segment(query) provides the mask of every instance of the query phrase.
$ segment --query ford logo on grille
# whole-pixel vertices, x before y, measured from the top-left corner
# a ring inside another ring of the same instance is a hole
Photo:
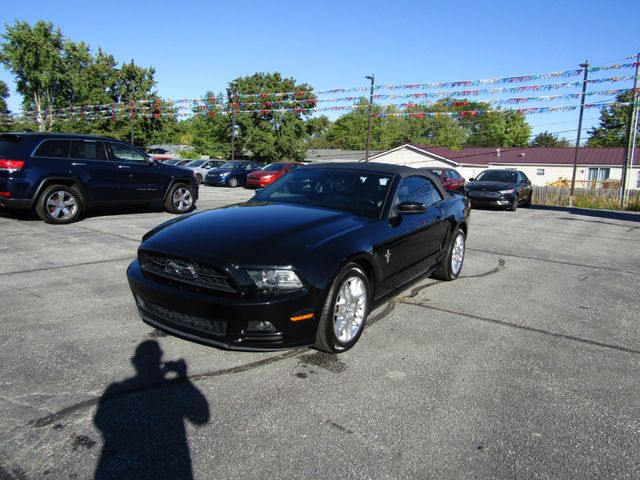
[[[173,260],[167,260],[165,264],[165,271],[170,274],[175,275],[187,279],[196,279],[198,275],[194,266],[187,263],[177,261]]]

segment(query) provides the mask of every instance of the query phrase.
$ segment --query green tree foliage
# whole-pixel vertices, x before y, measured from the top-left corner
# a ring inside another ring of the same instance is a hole
[[[5,82],[0,80],[0,115],[8,115],[9,111],[6,100],[9,96],[9,91],[8,87]]]
[[[222,94],[215,95],[210,91],[205,93],[206,107],[193,110],[195,115],[178,123],[179,131],[183,137],[179,143],[189,143],[199,155],[207,155],[213,158],[229,158],[231,153],[231,125],[226,110],[223,106],[224,98]]]
[[[617,96],[616,101],[620,104],[614,104],[601,110],[599,125],[593,128],[588,131],[589,137],[587,142],[587,146],[592,147],[623,147],[627,145],[627,132],[633,100],[632,92],[627,92]]]
[[[59,29],[54,29],[52,24],[39,20],[33,27],[25,22],[18,21],[12,26],[7,26],[0,48],[0,61],[15,75],[18,92],[24,96],[23,109],[28,115],[31,111],[38,130],[70,131],[105,134],[141,144],[153,143],[177,132],[177,125],[172,108],[158,97],[155,91],[154,69],[137,66],[133,60],[120,66],[113,56],[99,49],[94,55],[86,43],[73,41],[64,37]]]
[[[54,31],[53,24],[39,20],[33,27],[26,22],[18,21],[12,26],[6,25],[6,32],[1,36],[4,40],[0,45],[0,62],[15,75],[17,91],[24,96],[24,106],[35,112],[36,123],[41,131],[50,126],[51,119],[47,120],[44,114],[44,110],[53,106],[64,75],[62,69],[63,36],[59,29]]]
[[[237,124],[237,147],[239,152],[250,151],[254,157],[268,162],[279,161],[294,161],[303,159],[306,151],[306,140],[309,133],[305,121],[311,114],[308,109],[315,106],[315,96],[311,93],[312,88],[305,84],[297,84],[293,78],[284,78],[277,73],[257,73],[250,76],[238,78],[230,83],[230,91],[234,92],[231,99],[231,114],[235,115]],[[278,112],[273,110],[296,110]],[[274,93],[291,92],[284,95]]]
[[[570,147],[571,145],[570,141],[564,138],[560,138],[555,134],[546,131],[536,135],[529,145],[532,147]]]

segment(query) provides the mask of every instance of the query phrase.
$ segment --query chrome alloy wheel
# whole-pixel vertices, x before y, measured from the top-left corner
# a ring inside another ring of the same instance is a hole
[[[451,272],[454,276],[458,275],[462,266],[464,258],[465,248],[464,235],[461,231],[456,237],[452,250],[451,257]]]
[[[193,203],[193,200],[191,192],[188,187],[180,187],[175,190],[172,196],[172,202],[177,211],[188,211],[191,207]]]
[[[56,220],[67,220],[75,216],[78,210],[78,204],[76,198],[70,193],[63,190],[59,190],[51,193],[46,199],[45,203],[47,212],[49,216]]]
[[[354,339],[363,327],[367,308],[367,290],[362,279],[357,276],[350,276],[344,280],[336,298],[333,319],[333,327],[335,336],[338,341],[344,344],[348,343]]]

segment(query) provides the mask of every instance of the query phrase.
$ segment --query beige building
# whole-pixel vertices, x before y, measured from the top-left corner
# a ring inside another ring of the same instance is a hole
[[[458,151],[444,148],[413,144],[405,144],[393,149],[379,153],[370,157],[370,161],[416,167],[447,167],[454,168],[467,179],[474,177],[483,170],[490,168],[520,169],[527,175],[534,185],[541,186],[552,184],[561,180],[571,180],[575,155],[575,148],[550,147],[495,148],[466,148]],[[580,148],[578,154],[578,166],[576,172],[577,186],[586,185],[601,185],[604,180],[620,180],[622,175],[622,166],[625,152],[623,148]],[[636,149],[633,164],[627,171],[627,188],[640,189],[640,149]]]

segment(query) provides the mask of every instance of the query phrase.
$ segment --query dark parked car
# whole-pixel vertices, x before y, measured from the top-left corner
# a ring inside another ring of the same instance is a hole
[[[445,168],[425,167],[419,169],[431,174],[437,176],[441,183],[444,189],[462,192],[464,191],[465,180],[454,168]]]
[[[208,185],[225,185],[233,188],[244,185],[246,184],[247,176],[250,173],[261,168],[264,164],[253,161],[245,161],[240,160],[236,161],[231,161],[226,163],[219,168],[210,169],[205,178],[204,183]]]
[[[413,168],[373,163],[308,165],[295,170],[261,191],[248,202],[181,217],[162,224],[145,234],[136,259],[128,268],[128,278],[141,318],[154,327],[187,339],[232,349],[265,350],[312,345],[327,352],[340,353],[352,347],[359,338],[370,310],[423,276],[431,275],[439,279],[452,280],[458,277],[463,264],[468,227],[469,203],[465,196],[446,193],[434,178]]]
[[[222,160],[203,160],[194,160],[182,166],[185,168],[192,170],[194,173],[198,184],[202,183],[208,171],[213,168],[218,168],[225,164],[226,162]]]
[[[265,166],[258,170],[251,173],[247,176],[246,188],[263,188],[272,183],[294,169],[303,165],[302,163],[288,162],[290,163],[279,162],[275,163],[272,163]]]
[[[100,205],[121,205],[144,204],[162,200],[166,209],[173,213],[185,213],[194,209],[198,194],[198,189],[192,172],[155,161],[145,153],[130,144],[111,138],[90,135],[16,132],[0,134],[0,206],[21,209],[34,209],[40,218],[49,223],[62,224],[76,221],[84,210]]]
[[[521,171],[504,169],[490,169],[482,171],[475,179],[471,178],[469,182],[465,187],[466,196],[470,199],[472,206],[494,206],[503,207],[512,211],[516,211],[519,205],[526,206],[531,205],[532,191],[531,183],[525,174]]]

